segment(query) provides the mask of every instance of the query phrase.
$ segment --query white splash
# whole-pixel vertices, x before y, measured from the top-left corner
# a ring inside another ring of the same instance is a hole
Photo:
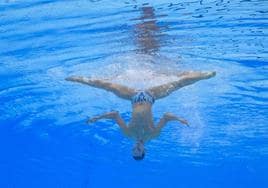
[[[100,66],[99,68],[94,70],[91,76],[96,78],[109,80],[113,82],[129,86],[138,89],[143,89],[154,86],[163,84],[172,81],[174,81],[179,78],[175,75],[180,73],[178,65],[173,61],[165,57],[161,56],[155,56],[136,54],[127,54],[117,57],[111,57],[103,61],[108,61],[105,66]]]

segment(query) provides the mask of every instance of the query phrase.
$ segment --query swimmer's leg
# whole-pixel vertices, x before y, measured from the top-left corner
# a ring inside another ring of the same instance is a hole
[[[207,79],[208,79],[215,76],[216,74],[216,72],[197,72],[191,71],[189,72],[185,72],[181,74],[178,75],[179,80],[164,84],[159,86],[153,87],[148,90],[155,98],[155,99],[159,99],[167,96],[173,92],[185,86],[190,85],[200,80]]]
[[[189,126],[188,122],[186,122],[188,121],[175,115],[170,113],[165,113],[158,123],[155,128],[157,131],[161,131],[162,128],[170,121],[178,121],[183,124],[187,126]]]
[[[89,85],[96,88],[100,88],[111,92],[115,94],[117,96],[124,99],[131,100],[132,96],[135,95],[135,90],[131,88],[129,88],[125,86],[113,83],[103,80],[94,79],[78,76],[74,76],[66,78],[67,81],[70,81],[77,82]]]
[[[117,111],[113,111],[111,112],[105,113],[91,118],[87,120],[87,123],[93,123],[99,120],[104,119],[111,119],[115,121],[119,126],[122,130],[127,131],[128,129],[128,128],[125,122],[121,117]]]

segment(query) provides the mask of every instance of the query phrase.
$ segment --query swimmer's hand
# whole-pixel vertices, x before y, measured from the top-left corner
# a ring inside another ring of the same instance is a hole
[[[179,121],[183,124],[189,127],[189,124],[187,120],[181,118]]]
[[[167,122],[170,121],[178,121],[183,124],[187,126],[189,126],[189,125],[188,121],[173,114],[169,113],[165,113],[164,116],[164,117]]]
[[[88,124],[96,122],[98,119],[97,117],[92,117],[94,118],[90,118],[85,122]]]

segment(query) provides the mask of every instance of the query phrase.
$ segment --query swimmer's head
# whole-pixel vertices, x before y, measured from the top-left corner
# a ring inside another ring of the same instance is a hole
[[[137,141],[132,151],[132,155],[135,160],[142,160],[144,158],[145,154],[145,150],[143,141],[139,140],[141,141]]]

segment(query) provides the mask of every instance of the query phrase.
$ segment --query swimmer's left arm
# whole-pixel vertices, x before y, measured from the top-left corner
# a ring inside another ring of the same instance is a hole
[[[101,119],[111,119],[115,121],[123,131],[127,131],[128,129],[127,125],[126,124],[117,111],[114,111],[110,112],[100,115],[94,117],[87,120],[87,123],[93,123]]]
[[[161,118],[159,122],[156,126],[156,128],[155,126],[156,131],[160,131],[169,121],[178,121],[183,124],[187,126],[189,126],[188,122],[186,120],[175,115],[170,113],[165,113],[162,118]]]
[[[178,121],[182,124],[188,126],[189,126],[188,121],[182,118],[170,113],[167,113],[164,115],[167,120],[170,121]]]

